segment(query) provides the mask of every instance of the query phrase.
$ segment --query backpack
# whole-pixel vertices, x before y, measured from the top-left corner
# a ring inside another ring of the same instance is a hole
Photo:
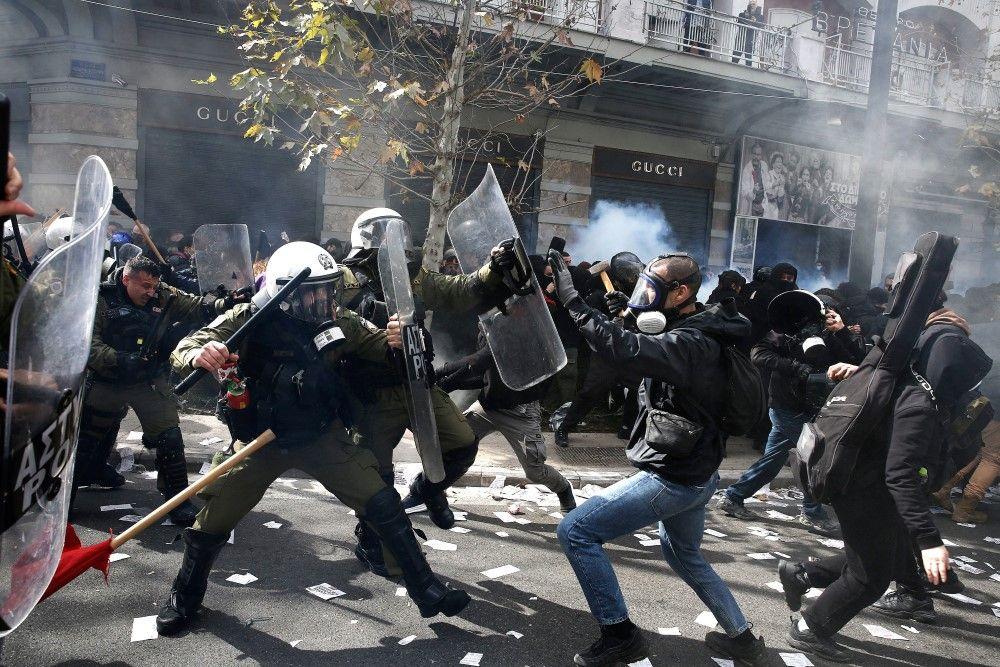
[[[814,420],[803,428],[792,456],[792,468],[804,488],[809,490],[816,501],[827,503],[842,493],[853,477],[858,454],[865,445],[878,444],[872,432],[887,416],[892,407],[897,380],[909,373],[911,353],[946,280],[958,243],[954,237],[928,232],[917,239],[912,253],[904,253],[900,258],[895,275],[900,278],[887,309],[888,322],[884,339],[879,339],[852,376],[840,382],[834,389]]]
[[[767,398],[759,371],[748,356],[733,345],[720,342],[728,376],[726,406],[720,424],[720,430],[729,435],[742,436],[751,434],[766,416],[767,410]]]

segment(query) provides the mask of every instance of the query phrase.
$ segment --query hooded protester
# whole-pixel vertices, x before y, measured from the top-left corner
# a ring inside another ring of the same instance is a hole
[[[761,282],[748,296],[749,318],[752,324],[751,341],[755,343],[764,337],[770,329],[767,317],[767,309],[772,299],[779,294],[798,288],[796,283],[798,271],[792,264],[783,262],[777,264],[772,268],[765,281]]]
[[[911,372],[897,382],[893,403],[881,426],[873,431],[871,444],[859,451],[854,474],[843,493],[832,501],[843,527],[844,553],[835,557],[800,563],[780,562],[779,575],[789,607],[795,612],[809,587],[826,589],[802,614],[801,620],[793,623],[788,636],[792,646],[835,662],[848,662],[852,656],[833,640],[834,634],[884,593],[893,577],[903,586],[899,597],[881,602],[879,607],[914,610],[928,604],[913,565],[913,544],[919,552],[919,561],[931,586],[947,582],[949,555],[928,506],[927,491],[939,485],[947,457],[946,416],[962,396],[978,384],[990,370],[993,361],[968,337],[968,325],[951,311],[940,308],[931,315],[914,348]],[[838,364],[828,370],[829,379],[838,381],[853,374],[857,366]]]

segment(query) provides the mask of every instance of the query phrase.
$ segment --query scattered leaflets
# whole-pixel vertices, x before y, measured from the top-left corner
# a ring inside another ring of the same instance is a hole
[[[508,630],[505,634],[512,637],[516,639],[520,639],[524,636],[523,633],[518,632],[513,630]]]
[[[771,581],[766,584],[766,586],[778,592],[783,593],[784,589],[780,581]]]
[[[820,538],[818,541],[825,546],[838,549],[844,549],[844,541],[842,540],[830,538]]]
[[[203,446],[209,446],[214,444],[223,442],[223,439],[219,437],[213,436],[200,441],[199,444]]]
[[[405,587],[397,587],[395,591],[395,596],[401,597],[405,597],[407,595],[407,591]]]
[[[102,505],[99,511],[104,512],[120,510],[126,510],[133,509],[133,505],[130,503],[123,503],[125,504]]]
[[[462,659],[460,662],[461,665],[465,665],[471,667],[479,667],[483,654],[481,653],[468,652]]]
[[[734,667],[734,661],[730,659],[719,658],[717,657],[713,657],[712,660],[716,662],[719,667]]]
[[[227,581],[235,583],[242,585],[247,585],[254,582],[258,580],[257,577],[249,573],[243,574],[234,574],[228,577],[226,580]]]
[[[496,535],[502,538],[506,538],[509,537],[509,533],[508,533],[504,531],[495,531]]]
[[[640,546],[646,547],[659,546],[661,541],[657,538],[654,539],[646,539],[640,540]]]
[[[334,587],[327,583],[322,583],[306,588],[306,591],[315,596],[325,601],[338,597],[346,595],[346,593]]]
[[[790,653],[780,652],[779,655],[786,666],[791,667],[810,667],[814,665],[808,657],[802,653]]]
[[[561,519],[564,518],[564,514],[558,511],[554,511],[547,514],[550,516],[557,519]]]
[[[119,520],[128,523],[135,523],[141,520],[143,517],[139,515],[129,514],[119,517]]]
[[[518,568],[512,565],[505,565],[480,572],[485,576],[491,579],[494,579],[521,571]]]
[[[695,619],[695,623],[711,628],[717,627],[717,619],[711,611],[705,610]]]
[[[679,627],[664,628],[662,627],[657,629],[660,635],[673,636],[680,636],[681,634]]]
[[[457,551],[457,545],[435,539],[424,541],[424,545],[432,549],[442,551]]]
[[[110,555],[109,562],[112,563],[126,559],[131,557],[129,554],[115,552]]]
[[[198,472],[199,475],[204,475],[211,471],[212,465],[210,461],[206,461],[202,463],[202,464]]]
[[[488,488],[491,490],[500,490],[504,487],[506,480],[506,476],[502,475],[498,475],[491,483]]]
[[[271,529],[277,529],[281,528],[283,524],[279,522],[273,521],[268,521],[263,524],[264,527]]]
[[[653,667],[650,659],[647,657],[639,661],[628,664],[628,667]]]
[[[159,637],[156,627],[156,615],[133,618],[131,634],[131,642],[141,641],[155,639]]]
[[[399,645],[403,646],[407,645],[416,639],[417,635],[410,635],[403,638],[398,641]]]
[[[130,431],[125,440],[132,441],[141,441],[143,434],[141,431]]]
[[[920,631],[914,627],[905,625],[901,625],[901,629],[902,628],[914,634],[920,634]]]
[[[134,457],[134,451],[129,447],[117,448],[121,458],[116,469],[118,473],[123,474],[131,471],[135,464]]]
[[[978,524],[970,523],[962,523],[956,522],[956,525],[968,528],[976,528]]]
[[[774,555],[768,552],[764,552],[760,553],[750,553],[746,555],[753,560],[771,560],[776,559]]]
[[[705,534],[718,538],[726,538],[727,535],[719,531],[710,528],[704,530]]]
[[[795,520],[795,517],[779,511],[770,509],[766,511],[766,515],[770,518],[785,521],[791,521]]]
[[[463,527],[461,527],[456,526],[449,529],[450,531],[455,533],[464,534],[471,532],[471,530]]]
[[[962,593],[943,593],[941,594],[953,600],[964,603],[978,606],[983,604],[981,601],[966,595]]]
[[[876,624],[864,624],[864,626],[873,637],[894,640],[910,641],[907,638],[893,631]]]

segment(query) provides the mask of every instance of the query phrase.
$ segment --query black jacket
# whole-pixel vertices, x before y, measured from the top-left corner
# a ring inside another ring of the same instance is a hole
[[[614,323],[579,298],[565,305],[590,347],[612,365],[644,377],[640,397],[640,412],[627,449],[628,458],[638,468],[658,474],[665,479],[682,485],[702,485],[717,471],[723,457],[724,445],[718,423],[724,410],[725,392],[719,390],[728,384],[728,376],[719,341],[733,342],[749,334],[750,322],[738,313],[726,313],[721,305],[706,310],[699,305],[700,311],[676,321],[670,330],[654,335],[631,332]],[[704,427],[701,440],[689,456],[672,457],[657,451],[645,442],[645,422],[650,404],[696,422]]]
[[[541,399],[547,393],[552,377],[524,390],[518,391],[511,389],[502,381],[493,356],[483,336],[478,337],[479,348],[476,352],[446,364],[435,371],[438,386],[447,392],[463,389],[481,389],[478,400],[485,409],[508,409]]]
[[[808,373],[823,373],[830,365],[840,362],[858,364],[865,357],[865,346],[859,335],[852,334],[846,326],[834,333],[825,330],[822,334],[828,353],[824,362],[812,367],[808,364],[799,341],[788,336],[771,331],[751,351],[751,360],[762,373],[769,372],[769,407],[798,412],[812,413],[816,408],[807,400],[805,378]]]
[[[877,479],[884,470],[884,480],[910,536],[922,550],[943,544],[926,501],[927,490],[937,487],[936,481],[942,479],[948,454],[946,443],[950,412],[960,397],[984,377],[992,365],[992,360],[959,327],[952,325],[931,325],[922,333],[914,349],[914,369],[930,383],[934,397],[910,374],[900,379],[896,388],[893,411],[874,435],[880,446],[862,449],[856,468],[862,478],[867,470]],[[866,486],[862,483],[855,488]]]

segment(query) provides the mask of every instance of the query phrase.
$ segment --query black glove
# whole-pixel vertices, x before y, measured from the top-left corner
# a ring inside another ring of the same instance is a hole
[[[490,269],[499,273],[508,272],[515,266],[516,260],[514,249],[514,239],[512,238],[500,242],[498,245],[499,251],[495,254],[491,254],[490,261]]]
[[[616,317],[628,307],[629,298],[624,293],[616,290],[609,292],[604,295],[604,301],[608,312],[612,317]]]
[[[149,362],[143,360],[137,352],[129,353],[118,351],[116,354],[116,368],[119,379],[141,381],[149,378],[150,366]]]
[[[550,249],[548,255],[548,260],[549,264],[552,269],[552,277],[556,287],[554,293],[558,301],[564,306],[575,299],[581,298],[573,283],[572,276],[560,252]]]
[[[802,384],[804,384],[808,381],[809,377],[812,372],[812,367],[807,364],[795,361],[793,361],[792,366],[793,374],[798,381]]]

